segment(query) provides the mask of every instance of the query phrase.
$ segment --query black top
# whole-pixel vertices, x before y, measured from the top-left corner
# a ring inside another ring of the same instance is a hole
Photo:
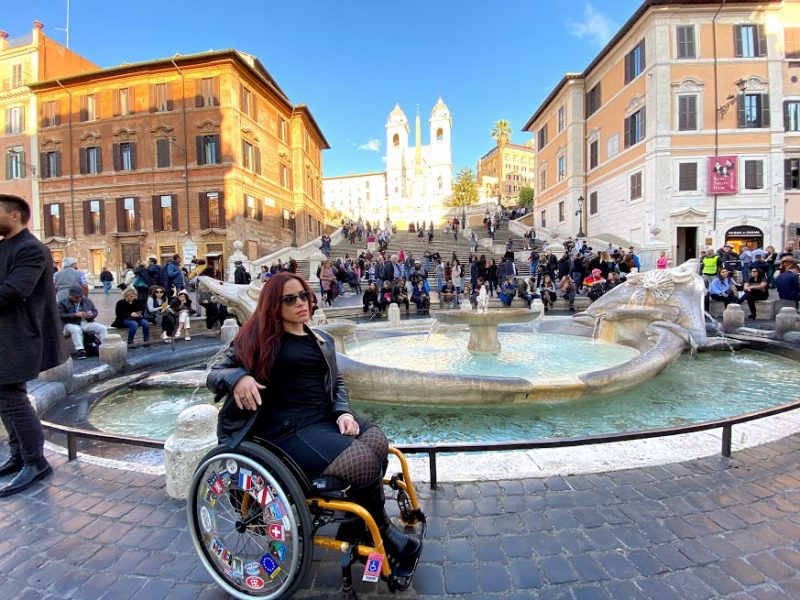
[[[115,309],[115,314],[116,318],[112,326],[115,327],[124,327],[121,322],[127,319],[141,319],[146,312],[146,306],[145,301],[136,298],[131,304],[124,299],[120,299],[117,303]],[[141,317],[132,317],[132,312],[141,312]]]
[[[317,422],[330,421],[332,416],[332,403],[326,395],[324,381],[329,368],[315,338],[308,334],[300,336],[284,333],[281,342],[281,346],[271,371],[271,380],[264,396],[266,410],[260,411],[257,429],[260,433],[272,436]]]

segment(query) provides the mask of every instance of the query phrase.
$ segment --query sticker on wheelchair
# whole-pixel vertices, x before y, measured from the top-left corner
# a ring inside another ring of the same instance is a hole
[[[218,497],[208,486],[204,484],[201,490],[201,496],[203,499],[211,508],[215,507],[218,501]]]
[[[244,576],[243,565],[243,561],[239,558],[232,558],[231,569],[234,576],[238,579],[242,579]]]
[[[276,523],[272,523],[274,524],[269,525],[268,530],[269,535],[275,540],[280,541],[285,541],[285,531],[283,525]]]
[[[370,553],[366,562],[364,573],[362,579],[363,581],[368,582],[376,583],[380,580],[380,576],[384,559],[384,555],[377,553]]]
[[[204,530],[208,533],[216,533],[216,521],[214,513],[207,508],[208,507],[203,506],[200,511],[201,523]]]
[[[248,576],[245,580],[246,585],[250,588],[254,590],[259,590],[263,589],[265,584],[264,580],[260,577],[252,575],[254,576]]]
[[[253,481],[252,472],[247,469],[242,468],[239,470],[238,485],[242,490],[250,490],[253,486]]]
[[[274,496],[270,492],[268,486],[264,486],[259,489],[250,490],[250,493],[259,504],[265,506],[269,504],[274,500]]]
[[[264,570],[271,579],[274,579],[280,571],[282,569],[280,567],[271,554],[264,554],[260,560],[260,564]]]
[[[230,475],[235,475],[238,470],[238,463],[233,459],[227,459],[225,464],[226,470]]]
[[[222,479],[216,472],[212,472],[212,475],[208,478],[207,483],[211,491],[217,496],[221,495],[224,490],[224,484]]]
[[[269,543],[268,549],[271,555],[280,563],[285,560],[286,552],[286,546],[282,543],[277,541],[273,541]]]
[[[283,519],[286,514],[285,510],[282,503],[279,499],[276,499],[266,507],[268,512],[274,520],[279,521]]]

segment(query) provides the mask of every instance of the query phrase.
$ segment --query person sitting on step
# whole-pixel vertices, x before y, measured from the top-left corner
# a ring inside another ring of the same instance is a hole
[[[189,332],[191,327],[190,316],[196,312],[191,305],[191,301],[187,292],[182,289],[171,302],[170,308],[177,317],[177,325],[174,338],[184,337],[187,341],[191,339]]]

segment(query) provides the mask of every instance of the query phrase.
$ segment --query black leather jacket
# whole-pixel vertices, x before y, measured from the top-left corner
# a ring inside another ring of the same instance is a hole
[[[207,379],[207,387],[214,393],[216,403],[225,398],[219,414],[217,432],[220,443],[235,448],[244,439],[255,422],[258,411],[263,409],[264,403],[255,411],[243,410],[238,408],[233,397],[233,390],[237,382],[244,376],[250,374],[242,365],[237,356],[235,350],[231,347],[216,364],[212,366]],[[327,332],[312,330],[304,324],[304,329],[316,338],[328,367],[328,372],[325,377],[324,386],[333,408],[333,420],[344,413],[354,414],[351,408],[348,391],[336,363],[336,352],[333,339]],[[262,398],[269,393],[269,384],[261,392]]]

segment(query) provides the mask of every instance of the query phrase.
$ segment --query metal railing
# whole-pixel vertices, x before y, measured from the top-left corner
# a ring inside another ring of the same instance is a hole
[[[437,464],[437,455],[447,453],[490,452],[568,447],[631,441],[693,433],[722,428],[721,453],[723,457],[731,457],[732,431],[733,426],[791,411],[800,408],[800,399],[795,401],[733,417],[669,428],[597,435],[571,438],[551,438],[540,440],[526,440],[507,442],[426,444],[407,444],[393,446],[405,454],[427,454],[429,463],[430,489],[438,489]],[[134,436],[127,436],[80,429],[43,421],[42,424],[45,429],[66,435],[68,460],[75,460],[77,456],[77,439],[84,439],[152,448],[164,448],[164,441]]]

